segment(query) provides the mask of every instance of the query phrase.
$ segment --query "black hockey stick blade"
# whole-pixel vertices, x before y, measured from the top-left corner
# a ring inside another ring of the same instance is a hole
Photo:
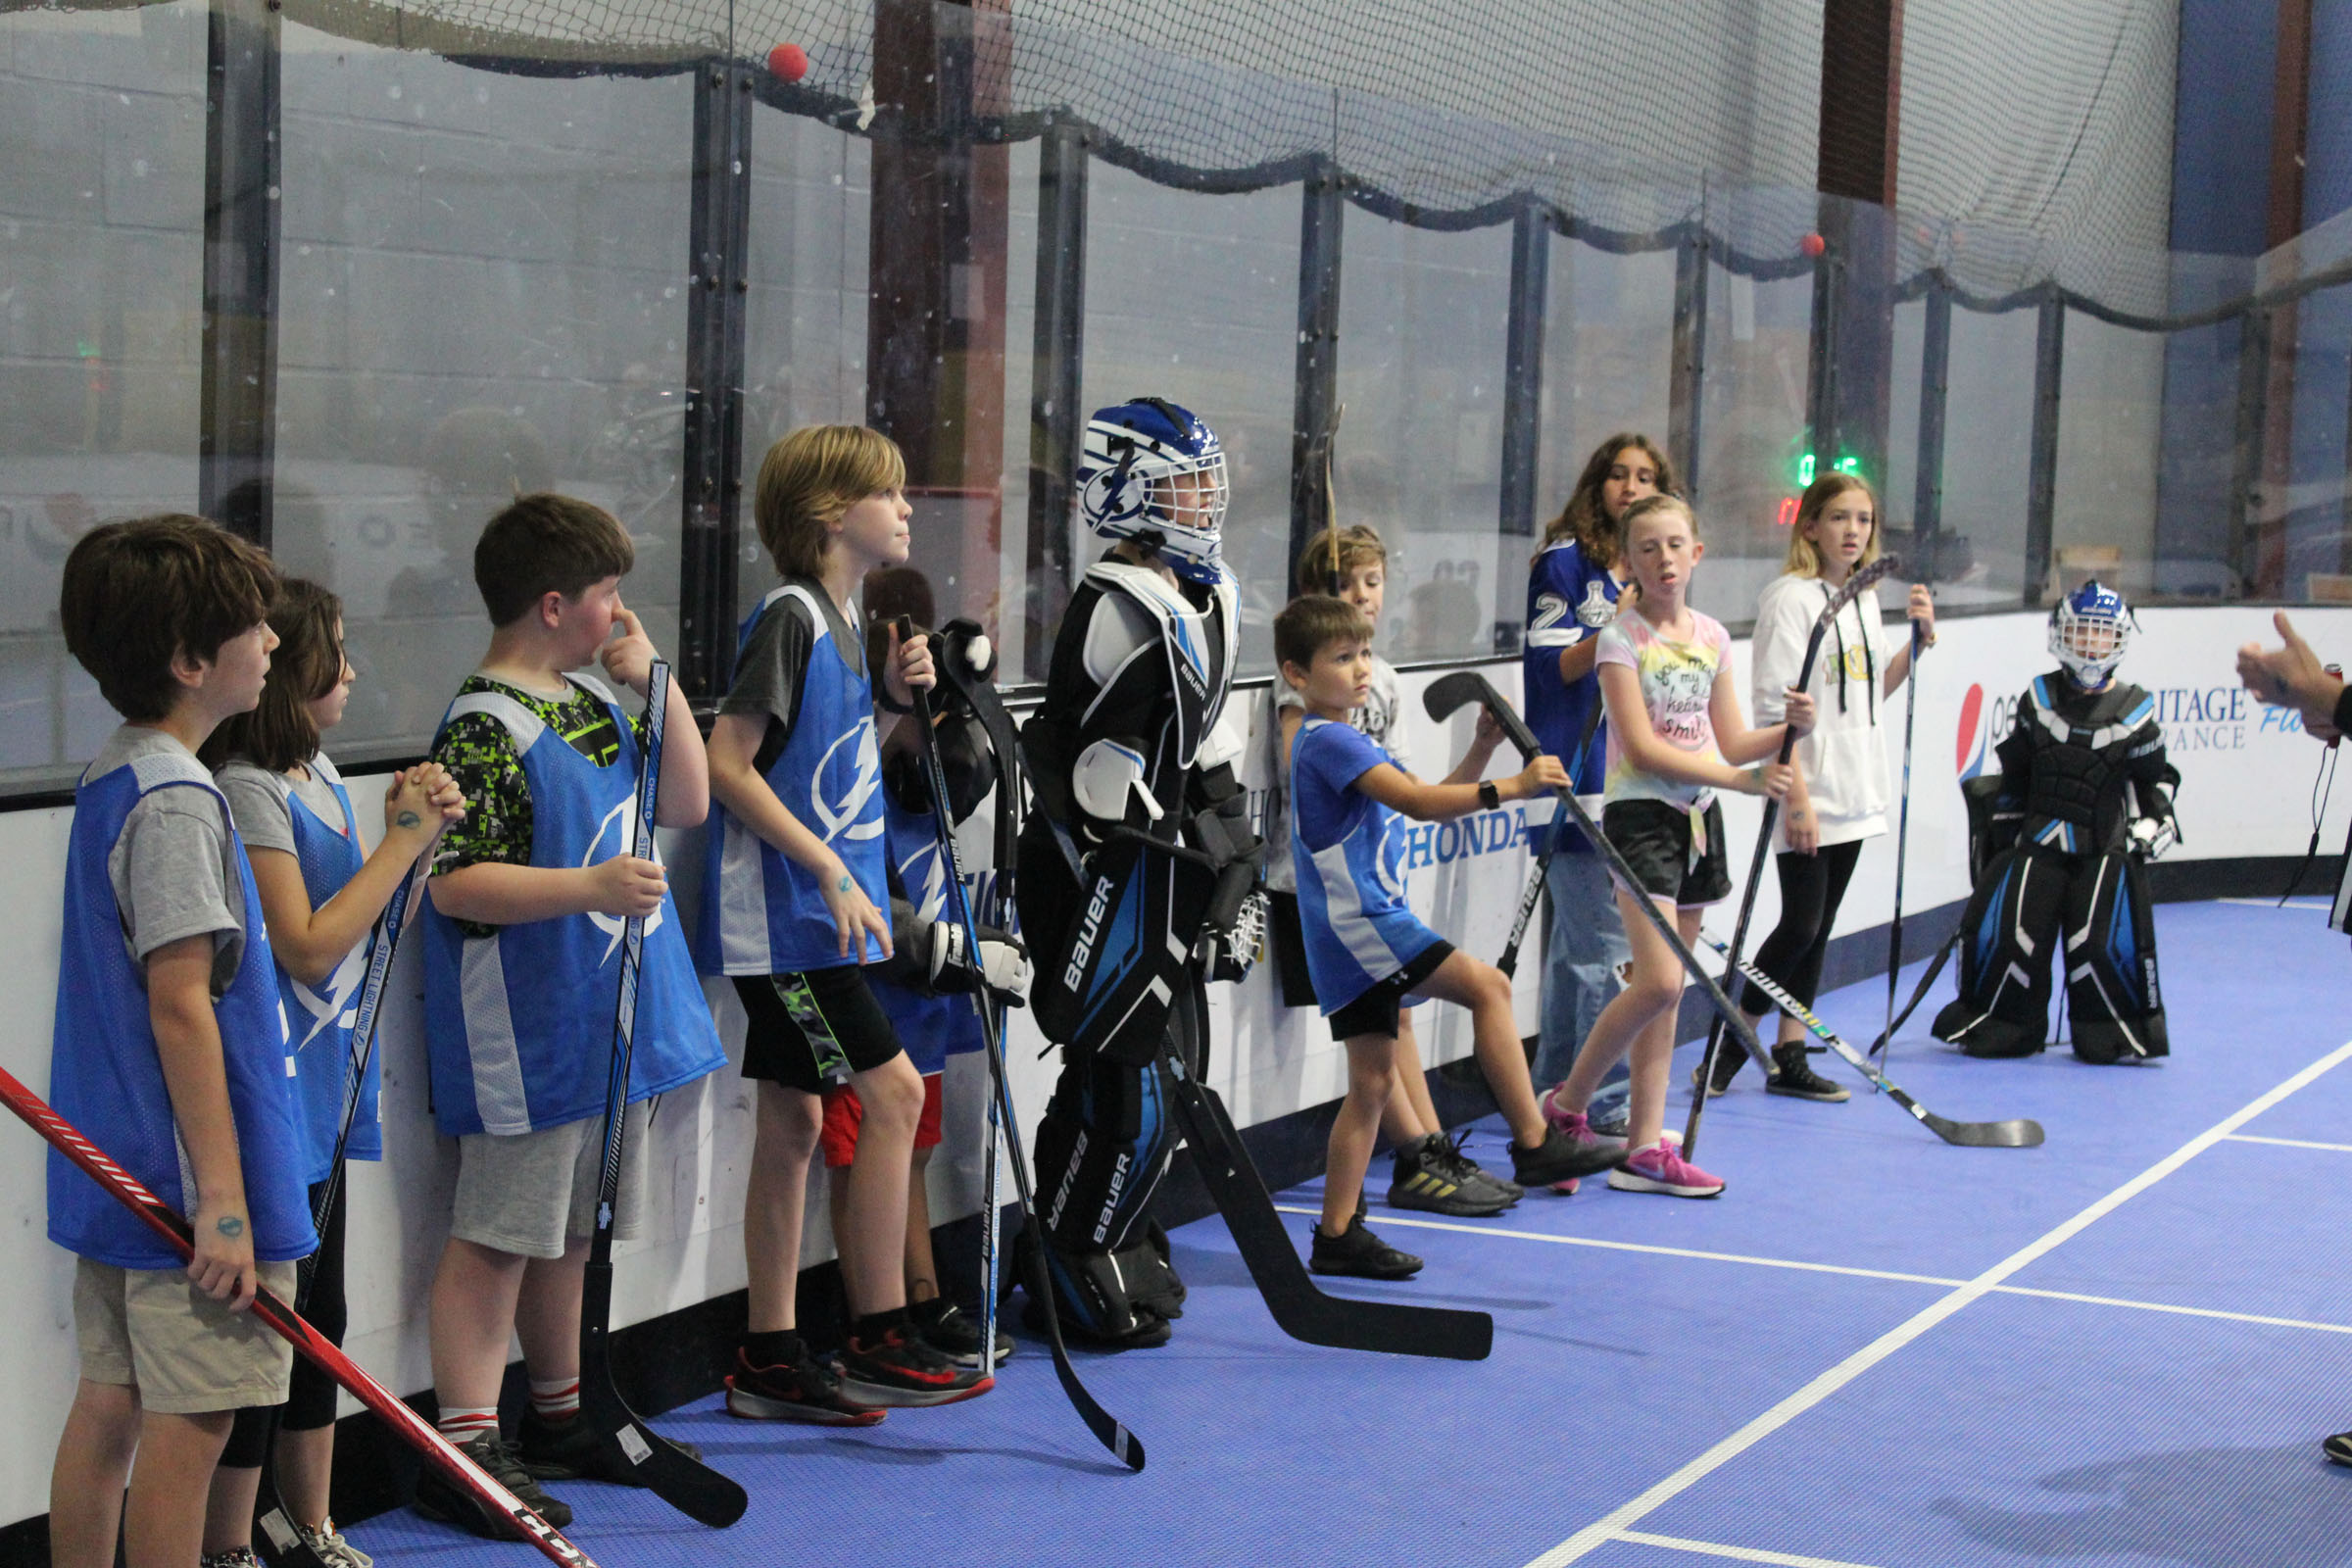
[[[610,1361],[610,1310],[612,1273],[610,1261],[591,1261],[584,1267],[580,1383],[581,1407],[577,1418],[598,1434],[599,1450],[591,1478],[641,1486],[697,1523],[721,1529],[736,1523],[748,1508],[748,1495],[741,1486],[652,1429],[630,1407],[617,1391]]]
[[[1946,1142],[1963,1147],[1999,1148],[2034,1148],[2045,1142],[2044,1128],[2029,1117],[1984,1122],[1961,1122],[1931,1112],[1891,1081],[1814,1013],[1753,964],[1740,959],[1735,966],[1740,974],[1857,1070],[1916,1119]],[[1717,952],[1729,954],[1727,945],[1708,935],[1702,939]]]
[[[1868,1055],[1875,1056],[1880,1054],[1922,1003],[1956,948],[1963,933],[1957,929],[1938,950],[1906,1003],[1887,1027],[1870,1046]]]
[[[1174,1102],[1198,1169],[1276,1324],[1294,1339],[1330,1348],[1459,1360],[1485,1360],[1493,1347],[1493,1318],[1483,1312],[1333,1297],[1315,1287],[1218,1096],[1187,1072],[1174,1050],[1163,1048],[1162,1060],[1174,1082]]]

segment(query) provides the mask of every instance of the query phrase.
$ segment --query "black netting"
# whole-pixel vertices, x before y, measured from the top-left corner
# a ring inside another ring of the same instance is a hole
[[[762,81],[770,103],[873,135],[1032,136],[1056,119],[1084,124],[1096,154],[1167,185],[1213,191],[1255,188],[1335,170],[1359,208],[1421,226],[1459,229],[1502,221],[1531,199],[1562,229],[1607,250],[1657,249],[1702,229],[1735,270],[1770,277],[1803,270],[1799,241],[1824,221],[1814,191],[1823,24],[1821,0],[1494,0],[1474,6],[1395,0],[1007,0],[1009,11],[940,5],[932,26],[973,74],[969,120],[914,126],[874,104],[876,0],[452,0],[404,6],[366,0],[285,0],[287,18],[347,37],[518,71],[661,71],[719,53],[760,60],[781,42],[804,47],[810,67],[799,84]],[[2109,318],[2140,324],[2206,303],[2166,251],[2178,12],[2167,0],[1973,0],[1969,5],[1915,8],[1904,19],[1893,270],[1906,295],[1939,279],[1973,303],[2020,304],[2050,291]]]

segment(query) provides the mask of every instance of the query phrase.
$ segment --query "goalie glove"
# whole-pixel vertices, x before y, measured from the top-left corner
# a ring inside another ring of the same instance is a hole
[[[1030,978],[1030,966],[1025,947],[1014,936],[985,925],[979,926],[979,960],[975,966],[966,951],[963,927],[956,922],[939,921],[929,924],[927,984],[936,993],[971,993],[984,984],[1009,1005],[1023,1005]]]
[[[2142,816],[2134,819],[2129,830],[2132,850],[2150,861],[2155,860],[2180,842],[2177,826],[2171,817]]]

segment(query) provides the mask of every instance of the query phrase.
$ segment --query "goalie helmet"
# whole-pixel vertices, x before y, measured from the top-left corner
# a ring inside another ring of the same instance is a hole
[[[2088,691],[2103,686],[2118,668],[2126,652],[2132,621],[2131,610],[2121,594],[2094,579],[2060,600],[2051,610],[2047,646],[2077,686]]]
[[[1102,537],[1149,546],[1182,578],[1213,585],[1227,575],[1221,557],[1221,525],[1228,498],[1226,464],[1218,438],[1197,415],[1158,398],[1141,398],[1098,411],[1085,429],[1076,482],[1080,512],[1089,529]]]

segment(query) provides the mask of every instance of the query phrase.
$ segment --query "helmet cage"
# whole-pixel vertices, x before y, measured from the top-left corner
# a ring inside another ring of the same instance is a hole
[[[2093,580],[2059,601],[2049,618],[2048,648],[2078,686],[2087,689],[2104,685],[2121,663],[2128,647],[2132,622],[2130,610],[2121,594]]]

